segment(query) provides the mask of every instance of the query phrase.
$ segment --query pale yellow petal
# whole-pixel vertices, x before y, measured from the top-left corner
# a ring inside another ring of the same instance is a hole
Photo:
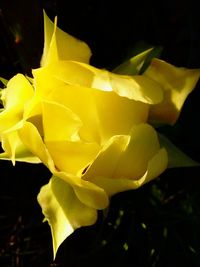
[[[198,80],[200,76],[200,69],[193,69],[179,68],[172,65],[168,63],[158,59],[153,59],[150,65],[147,69],[144,75],[152,79],[160,84],[164,89],[164,98],[162,102],[154,106],[151,106],[150,113],[150,121],[153,122],[163,123],[174,124],[178,118],[183,105],[188,95],[195,87]]]
[[[54,176],[47,185],[43,186],[38,196],[38,200],[41,206],[43,213],[48,221],[51,228],[53,241],[54,255],[55,256],[58,248],[63,241],[76,229],[82,226],[86,226],[94,224],[97,218],[97,212],[96,210],[85,205],[77,198],[73,191],[72,187],[62,180]]]

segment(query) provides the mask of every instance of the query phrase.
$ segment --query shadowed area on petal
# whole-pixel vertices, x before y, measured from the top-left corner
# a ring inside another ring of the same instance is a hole
[[[97,212],[95,209],[88,207],[81,202],[76,196],[74,192],[72,187],[62,180],[56,177],[52,177],[49,183],[41,188],[41,190],[38,196],[38,200],[44,214],[51,228],[53,241],[54,255],[55,256],[57,250],[61,243],[76,229],[82,226],[86,226],[94,224],[97,218]]]

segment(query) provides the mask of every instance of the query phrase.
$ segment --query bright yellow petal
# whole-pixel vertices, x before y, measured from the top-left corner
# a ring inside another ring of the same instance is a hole
[[[99,131],[101,135],[101,143],[105,142],[110,138],[115,135],[121,135],[129,133],[133,125],[141,123],[146,122],[148,115],[149,107],[147,104],[137,101],[131,100],[125,97],[120,96],[114,92],[108,92],[96,90],[93,90],[94,102],[99,125]]]
[[[113,196],[117,193],[138,188],[144,184],[156,178],[162,173],[164,172],[167,167],[168,159],[167,153],[165,149],[161,148],[156,154],[149,162],[147,166],[147,169],[145,173],[142,177],[137,180],[133,180],[125,178],[112,179],[108,177],[102,176],[97,176],[93,179],[93,183],[97,184],[97,185],[105,190],[109,196]]]
[[[93,161],[97,154],[99,150],[99,146],[95,143],[87,143],[80,141],[73,141],[75,142],[67,141],[49,141],[51,142],[46,142],[46,145],[49,152],[55,164],[57,169],[61,171],[64,171],[73,175],[81,175],[82,171]]]
[[[155,104],[160,103],[163,99],[163,88],[156,82],[149,78],[142,75],[136,75],[131,77],[113,74],[110,77],[113,90],[114,91],[119,95],[122,96],[132,99],[136,101],[140,101],[144,103],[151,104]]]
[[[54,175],[62,179],[66,182],[70,184],[74,189],[74,191],[81,202],[82,202],[86,205],[95,209],[103,209],[107,207],[109,203],[109,199],[108,196],[104,190],[96,185],[88,181],[86,181],[77,176],[75,177],[74,175],[74,177],[65,172],[54,172]]]
[[[38,196],[38,200],[44,214],[51,228],[53,241],[54,258],[60,245],[74,230],[82,226],[86,226],[94,224],[97,218],[97,214],[96,209],[90,208],[85,205],[78,199],[74,193],[73,189],[65,182],[57,177],[53,177],[48,184],[42,187],[40,192]]]
[[[44,32],[45,36],[44,49],[42,58],[41,62],[41,66],[44,66],[50,63],[52,63],[59,59],[60,60],[75,60],[88,63],[90,59],[91,55],[91,53],[90,49],[87,45],[87,44],[77,39],[63,31],[57,27],[57,19],[56,17],[54,23],[52,22],[44,12]]]
[[[10,108],[10,109],[2,111],[0,114],[0,133],[2,133],[6,131],[9,131],[18,124],[21,120],[23,115],[21,111],[18,111],[18,110],[14,108]]]
[[[97,176],[101,177],[102,176],[110,177],[112,178],[114,174],[115,170],[120,159],[121,155],[125,150],[128,145],[130,140],[130,136],[126,135],[117,135],[119,136],[114,136],[107,141],[102,149],[94,161],[88,168],[82,178],[85,180],[92,181],[93,183],[93,179]]]
[[[123,177],[134,180],[140,178],[146,171],[149,160],[156,154],[160,147],[156,131],[150,125],[146,124],[140,124],[133,127],[130,133],[130,141],[124,152],[121,155],[113,175],[114,178]]]
[[[37,129],[33,124],[29,122],[25,122],[23,127],[17,132],[19,132],[19,136],[23,143],[31,153],[38,157],[50,170],[52,173],[54,170],[54,164],[50,155],[45,145],[44,144],[42,139]]]
[[[14,107],[18,109],[23,109],[24,105],[24,103],[28,100],[33,96],[34,92],[33,88],[29,82],[25,77],[25,76],[21,74],[17,74],[10,80],[9,81],[7,85],[7,88],[3,89],[5,90],[3,96],[4,94],[3,100],[5,109],[13,108]]]
[[[43,124],[44,138],[45,142],[54,141],[70,141],[77,140],[78,136],[78,131],[82,123],[81,122],[77,115],[74,113],[68,108],[62,105],[57,103],[58,102],[43,101],[42,104],[42,118]]]
[[[75,113],[79,117],[83,124],[83,125],[80,129],[79,133],[82,139],[91,142],[103,143],[106,140],[112,136],[118,134],[127,134],[132,127],[132,125],[144,122],[148,119],[148,114],[149,106],[141,102],[128,99],[129,98],[121,97],[113,92],[108,92],[85,87],[75,86],[71,86],[70,85],[63,87],[55,87],[51,94],[47,97],[52,101],[57,102],[67,107]]]
[[[6,134],[3,134],[2,137],[1,141],[2,143],[2,147],[5,152],[0,154],[0,159],[4,159],[11,160],[13,164],[14,165],[15,165],[15,161],[19,161],[33,163],[39,163],[41,162],[38,157],[35,156],[29,151],[27,149],[21,141],[18,135],[18,132],[16,131],[12,132],[10,132]]]
[[[75,176],[69,173],[61,171],[57,171],[55,167],[54,163],[39,133],[34,125],[29,122],[26,122],[23,128],[19,130],[19,135],[22,141],[30,151],[40,159],[49,169],[55,176],[59,177],[65,181],[69,184],[74,187],[76,193],[79,199],[86,205],[96,209],[102,209],[108,206],[108,201],[109,203],[108,197],[104,190],[93,184],[87,181],[82,180],[80,176]]]
[[[116,93],[120,96],[150,104],[155,104],[160,103],[163,99],[163,86],[158,83],[152,79],[147,77],[143,75],[135,75],[131,76],[114,74],[105,70],[101,70],[87,64],[77,62],[76,63],[89,70],[93,73],[93,79],[91,87],[104,91],[112,91]]]
[[[100,130],[94,97],[92,89],[78,86],[67,85],[62,87],[55,87],[49,95],[48,97],[49,101],[57,102],[71,110],[78,116],[83,124],[80,130],[82,132],[84,132],[84,137],[80,136],[85,140],[89,142],[100,142],[100,134],[99,130]]]
[[[147,69],[144,75],[154,80],[160,84],[164,89],[164,98],[163,102],[151,107],[150,112],[150,121],[154,122],[163,123],[174,124],[178,118],[182,107],[188,95],[195,87],[198,80],[200,76],[200,69],[193,69],[179,68],[172,65],[161,60],[157,59],[153,59],[150,65]]]
[[[118,136],[111,138],[102,150],[96,159],[87,170],[83,176],[83,179],[93,182],[104,189],[110,195],[129,189],[133,189],[154,178],[166,169],[167,165],[167,154],[165,150],[160,148],[157,135],[153,128],[150,125],[144,124],[133,127],[130,135]]]
[[[5,108],[0,114],[0,132],[9,131],[13,130],[15,128],[19,127],[21,119],[22,121],[24,108],[25,103],[31,99],[34,93],[33,87],[31,85],[27,79],[22,74],[18,74],[12,78],[7,84],[7,88],[3,89],[3,98],[4,108]]]

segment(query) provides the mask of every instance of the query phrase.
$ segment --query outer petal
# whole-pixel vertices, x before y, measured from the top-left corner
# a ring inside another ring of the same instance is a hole
[[[23,109],[24,103],[28,100],[33,96],[34,92],[33,88],[29,82],[25,77],[25,76],[21,74],[18,74],[8,81],[7,88],[3,89],[3,99],[4,107],[7,109],[14,107],[19,109]]]
[[[62,180],[54,176],[47,185],[43,186],[38,196],[38,200],[41,206],[43,213],[47,220],[50,225],[52,233],[53,241],[54,257],[58,248],[63,241],[76,229],[82,226],[86,226],[94,224],[97,218],[97,213],[95,209],[88,207],[81,202],[76,196],[73,191],[72,187]]]
[[[41,163],[40,159],[36,156],[34,155],[28,150],[27,149],[21,141],[18,135],[18,133],[19,132],[15,131],[13,132],[12,132],[2,135],[2,141],[1,139],[2,145],[2,147],[5,152],[0,154],[0,159],[7,159],[12,161],[13,165],[15,165],[15,161],[19,161],[33,163]]]
[[[52,63],[57,60],[75,60],[88,63],[91,55],[91,52],[88,46],[83,42],[75,38],[63,31],[57,27],[57,18],[55,18],[55,22],[53,23],[47,16],[44,11],[44,30],[45,36],[44,49],[42,58],[41,63],[42,66]]]
[[[185,100],[190,92],[194,89],[197,82],[200,76],[200,69],[193,69],[179,68],[172,65],[161,60],[157,59],[153,59],[150,65],[147,69],[145,73],[146,76],[154,80],[164,87],[164,100],[160,103],[154,106],[151,106],[150,113],[150,121],[155,122],[163,123],[174,124],[178,118],[180,112]]]
[[[26,122],[23,128],[19,130],[19,135],[21,139],[28,149],[42,161],[49,169],[55,176],[59,177],[65,181],[72,186],[73,186],[79,199],[86,205],[96,209],[102,209],[107,207],[109,200],[107,195],[104,190],[95,185],[90,182],[82,180],[80,176],[76,176],[65,172],[56,170],[54,163],[39,133],[34,125],[29,122]]]
[[[163,100],[163,89],[161,85],[147,76],[141,75],[129,76],[123,75],[119,75],[109,72],[105,70],[98,69],[92,66],[78,62],[68,61],[58,61],[51,65],[50,65],[43,69],[38,69],[33,72],[34,76],[37,80],[43,76],[43,79],[39,79],[44,81],[45,74],[47,78],[49,76],[53,77],[46,83],[52,85],[52,81],[56,79],[61,82],[73,85],[78,85],[95,88],[106,92],[112,91],[123,97],[150,104],[157,104]]]
[[[17,127],[21,127],[20,121],[22,120],[23,116],[23,111],[25,103],[33,96],[34,92],[33,88],[27,79],[22,74],[18,74],[12,78],[7,84],[7,88],[3,89],[2,94],[3,94],[2,99],[4,106],[5,110],[0,113],[0,133],[5,131],[9,131]]]
[[[163,100],[163,89],[161,85],[152,79],[142,75],[136,75],[132,76],[120,75],[109,72],[105,70],[101,70],[86,64],[81,63],[77,62],[77,63],[91,71],[93,74],[93,80],[91,86],[92,88],[96,88],[100,90],[107,91],[115,91],[118,95],[132,99],[136,101],[139,101],[150,104],[157,104]]]
[[[19,130],[19,136],[23,143],[31,153],[32,153],[36,156],[49,168],[52,173],[55,169],[54,163],[45,145],[44,144],[42,139],[37,129],[33,124],[29,122],[25,122],[23,127],[20,129]]]
[[[146,104],[123,97],[121,97],[114,92],[103,91],[85,87],[68,85],[64,87],[55,87],[49,95],[48,97],[50,101],[54,101],[59,103],[67,107],[75,113],[79,117],[83,124],[79,131],[80,137],[84,140],[88,142],[96,142],[102,144],[106,140],[112,136],[118,134],[127,134],[132,127],[132,125],[144,122],[146,122],[148,115],[149,106]]]
[[[109,196],[111,196],[117,193],[133,189],[137,189],[138,188],[144,184],[159,176],[167,167],[168,157],[166,150],[162,147],[156,154],[148,163],[146,172],[145,173],[142,177],[137,180],[133,180],[125,178],[112,179],[106,176],[97,176],[93,179],[93,183],[97,184],[97,185],[105,190]]]
[[[73,177],[68,174],[65,172],[55,172],[54,175],[62,179],[67,182],[73,187],[76,194],[80,201],[82,202],[86,205],[95,209],[103,209],[107,207],[109,203],[109,199],[106,193],[103,189],[92,183],[88,181],[86,181],[77,176],[78,177]]]
[[[159,148],[159,144],[157,136],[152,127],[146,124],[134,126],[130,136],[116,136],[111,139],[101,152],[93,163],[84,174],[83,179],[91,181],[104,189],[110,195],[126,190],[136,188],[148,181],[156,177],[167,168],[167,154],[165,150]]]

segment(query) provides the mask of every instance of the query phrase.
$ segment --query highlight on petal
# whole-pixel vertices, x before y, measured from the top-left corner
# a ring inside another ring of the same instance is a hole
[[[43,55],[41,61],[41,66],[44,66],[48,64],[57,60],[76,60],[82,62],[89,63],[90,57],[91,57],[91,53],[90,49],[87,45],[87,44],[68,34],[57,27],[57,19],[56,17],[54,23],[49,19],[45,12],[44,13],[44,33],[45,37]]]
[[[91,225],[95,223],[97,218],[97,211],[94,209],[83,204],[76,196],[74,192],[72,187],[62,180],[54,176],[53,176],[48,184],[42,187],[40,192],[38,196],[38,201],[42,209],[42,211],[51,228],[53,241],[54,258],[61,243],[76,229],[82,226],[87,226]]]
[[[5,152],[1,153],[0,155],[0,159],[11,160],[13,164],[14,165],[15,165],[15,161],[19,161],[33,163],[41,163],[40,159],[36,156],[31,153],[24,145],[18,135],[18,132],[16,131],[12,132],[10,132],[2,135],[1,137],[2,147]]]
[[[126,190],[136,188],[148,181],[156,177],[166,169],[168,160],[167,159],[167,154],[165,149],[160,149],[158,138],[155,131],[150,125],[145,124],[141,124],[137,126],[134,126],[130,134],[131,135],[117,136],[110,139],[93,163],[88,169],[83,176],[83,179],[93,182],[104,189],[110,195]],[[155,163],[157,159],[157,164]]]
[[[111,77],[111,83],[114,91],[121,96],[123,96],[136,101],[140,101],[144,103],[151,104],[155,104],[160,103],[163,99],[163,90],[162,86],[153,80],[146,77],[142,75],[136,75],[131,77],[127,76],[123,76],[112,74]]]
[[[151,106],[150,111],[150,115],[149,119],[151,122],[173,124],[176,122],[178,118],[183,105],[188,95],[195,87],[198,80],[200,76],[200,69],[193,69],[179,68],[172,65],[168,63],[158,59],[153,59],[150,65],[145,72],[144,75],[150,78],[158,83],[163,86],[164,92],[164,98],[162,102],[157,104],[158,105]]]
[[[152,79],[142,75],[126,76],[128,75],[121,75],[109,72],[105,70],[101,70],[86,64],[81,63],[77,63],[89,70],[93,73],[93,80],[91,86],[93,88],[108,92],[113,91],[120,96],[150,104],[155,104],[160,103],[163,99],[163,86],[158,83]]]

